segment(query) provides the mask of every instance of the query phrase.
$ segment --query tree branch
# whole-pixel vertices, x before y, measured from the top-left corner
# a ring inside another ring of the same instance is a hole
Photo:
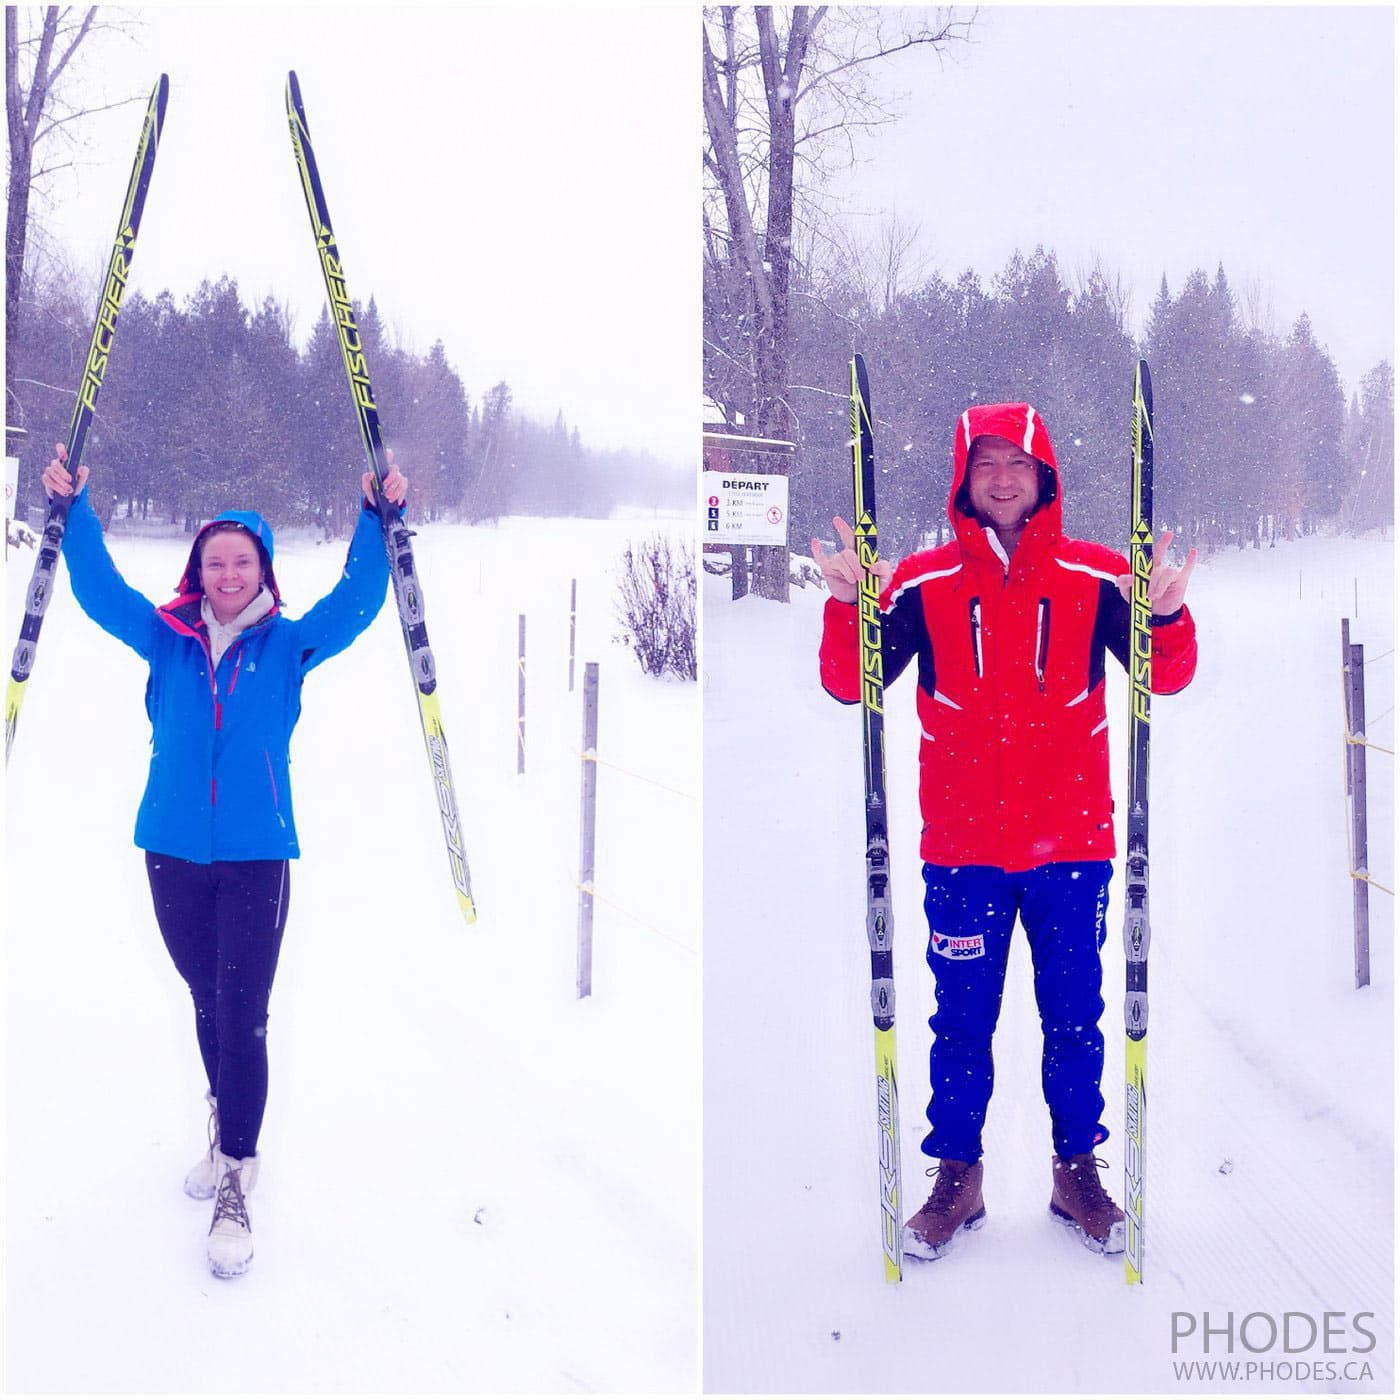
[[[707,33],[703,33],[703,104],[712,147],[715,155],[732,236],[736,237],[742,261],[750,277],[753,293],[761,314],[768,321],[772,316],[771,294],[744,192],[744,182],[732,129],[728,125],[715,69],[715,62]]]
[[[957,31],[962,30],[964,38],[972,22],[950,19],[935,31],[926,26],[914,34],[906,34],[901,43],[883,44],[872,52],[855,54],[831,68],[815,74],[797,96],[798,102],[811,91],[827,82],[838,74],[852,68],[869,64],[919,45],[931,45],[936,48],[957,37]]]
[[[141,94],[134,94],[129,97],[106,103],[100,106],[74,110],[62,117],[54,118],[35,135],[34,142],[36,146],[52,131],[67,123],[87,116],[141,102],[147,99]]]
[[[77,32],[54,67],[49,77],[49,86],[53,86],[57,81],[87,34],[97,11],[97,6],[90,6]]]
[[[31,184],[50,174],[63,169],[75,168],[78,163],[75,159],[47,166],[31,173]]]

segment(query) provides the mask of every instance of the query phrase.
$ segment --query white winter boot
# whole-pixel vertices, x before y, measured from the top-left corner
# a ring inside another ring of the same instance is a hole
[[[207,1252],[212,1274],[220,1278],[236,1277],[246,1272],[253,1257],[252,1233],[245,1199],[255,1184],[258,1165],[257,1155],[242,1159],[233,1159],[216,1150],[214,1159],[217,1184],[214,1209],[207,1242]]]
[[[207,1200],[214,1196],[217,1182],[216,1156],[220,1145],[220,1130],[217,1101],[214,1095],[206,1092],[205,1097],[210,1109],[208,1125],[209,1148],[186,1174],[183,1190],[194,1199]],[[251,1192],[256,1179],[257,1172],[256,1165],[250,1178],[244,1181],[244,1192]]]
[[[206,1092],[205,1098],[209,1105],[208,1133],[209,1145],[207,1150],[185,1176],[183,1190],[194,1199],[207,1200],[214,1196],[216,1183],[214,1158],[219,1144],[219,1130],[217,1101],[213,1094]]]

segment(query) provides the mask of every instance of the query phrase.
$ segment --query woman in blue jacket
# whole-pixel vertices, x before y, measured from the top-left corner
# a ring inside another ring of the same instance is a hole
[[[372,622],[387,595],[388,569],[369,473],[363,477],[365,500],[341,579],[330,593],[298,620],[284,616],[272,565],[274,539],[266,523],[254,512],[228,511],[199,530],[174,599],[159,608],[124,582],[113,563],[85,491],[88,468],[81,466],[63,545],[74,596],[89,617],[149,663],[146,705],[153,729],[151,769],[136,823],[135,843],[144,850],[156,915],[164,941],[193,998],[198,1044],[209,1082],[210,1148],[184,1180],[188,1195],[215,1201],[207,1248],[212,1272],[223,1278],[245,1273],[254,1252],[246,1201],[257,1176],[257,1143],[267,1095],[266,1010],[287,915],[289,860],[299,855],[289,784],[289,739],[300,713],[302,682],[309,671],[348,646]],[[62,444],[42,476],[49,495],[71,495],[74,487]],[[401,507],[408,487],[391,456],[384,496]]]

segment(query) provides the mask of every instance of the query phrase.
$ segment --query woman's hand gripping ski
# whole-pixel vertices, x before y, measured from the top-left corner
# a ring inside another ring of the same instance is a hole
[[[862,574],[853,527],[841,517],[832,519],[842,548],[834,554],[827,555],[818,539],[811,539],[812,558],[820,569],[833,598],[844,603],[855,603],[859,596],[859,587]],[[893,572],[893,566],[886,560],[877,558],[870,570],[866,571],[876,577],[879,592],[884,590]]]
[[[55,456],[46,467],[41,475],[41,480],[50,499],[56,496],[67,497],[74,493],[73,475],[67,469],[68,454],[65,445],[61,442],[55,444]],[[80,491],[88,479],[89,470],[86,465],[78,467],[76,489]]]
[[[1188,553],[1184,565],[1176,566],[1167,563],[1167,553],[1174,537],[1174,531],[1165,529],[1153,549],[1149,575],[1148,596],[1154,616],[1168,616],[1178,610],[1184,603],[1187,584],[1197,562],[1198,553],[1194,546]],[[1128,574],[1117,577],[1118,590],[1127,602],[1132,602],[1132,576]]]
[[[394,455],[392,449],[385,448],[385,454],[389,469],[384,478],[383,489],[386,500],[395,505],[402,504],[406,496],[408,483],[394,464]],[[374,484],[372,474],[367,471],[362,476],[362,488],[364,499],[372,506],[374,499]]]

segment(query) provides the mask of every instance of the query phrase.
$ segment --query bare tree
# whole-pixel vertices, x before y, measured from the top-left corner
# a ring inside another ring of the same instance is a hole
[[[927,271],[927,259],[917,251],[922,229],[920,224],[907,222],[896,210],[885,213],[871,233],[861,236],[850,223],[833,228],[831,242],[838,252],[838,284],[847,285],[859,295],[862,312],[874,318],[890,311],[901,296],[921,283]]]
[[[1087,266],[1082,263],[1077,264],[1073,276],[1072,291],[1074,303],[1079,304],[1093,298],[1101,300],[1111,316],[1117,329],[1126,334],[1131,334],[1132,310],[1132,291],[1121,271],[1108,265],[1101,253],[1095,251]]]
[[[702,33],[703,99],[706,128],[705,280],[707,364],[717,367],[707,387],[733,424],[741,413],[751,434],[788,441],[796,429],[788,398],[790,350],[789,310],[795,222],[804,201],[818,222],[822,184],[837,168],[855,160],[859,135],[897,118],[900,99],[877,86],[875,67],[908,48],[938,52],[967,33],[972,21],[947,10],[913,11],[794,6],[781,15],[771,6],[754,6],[750,15],[732,5],[706,9]],[[769,598],[787,600],[787,554],[780,549],[760,551],[758,591]],[[887,253],[894,273],[904,257],[896,238]]]
[[[126,32],[132,21],[104,17],[115,12],[96,7],[5,7],[5,86],[9,157],[6,230],[6,419],[14,408],[17,332],[27,251],[31,240],[31,200],[49,176],[75,165],[73,124],[98,112],[139,100],[139,96],[90,103],[68,96],[78,85],[76,55],[102,31]]]
[[[1274,338],[1277,334],[1277,320],[1272,291],[1258,275],[1245,278],[1243,287],[1242,304],[1243,321],[1247,330],[1258,333],[1268,338]]]

